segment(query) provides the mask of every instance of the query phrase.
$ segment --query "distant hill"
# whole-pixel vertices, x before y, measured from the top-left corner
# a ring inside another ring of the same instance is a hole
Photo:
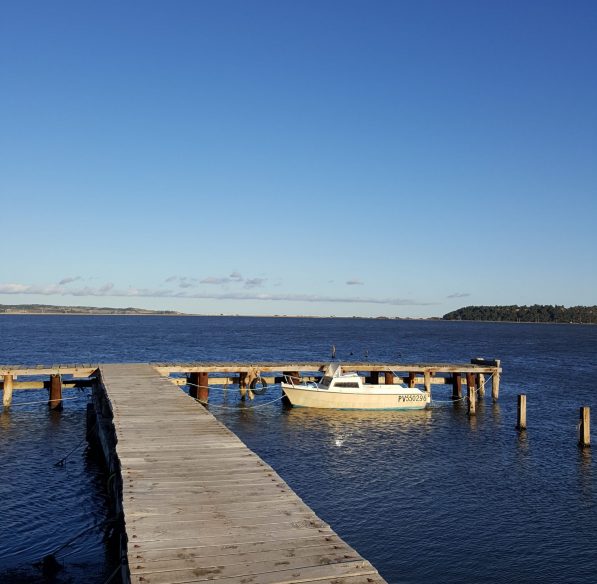
[[[567,307],[556,305],[540,305],[524,306],[513,305],[509,306],[468,306],[443,315],[444,320],[498,321],[519,322],[567,323],[597,324],[597,306],[579,306]]]
[[[55,305],[33,304],[7,305],[0,304],[0,314],[55,314],[106,315],[179,315],[184,314],[174,311],[157,311],[131,307],[125,308],[94,307],[78,306],[61,306]]]

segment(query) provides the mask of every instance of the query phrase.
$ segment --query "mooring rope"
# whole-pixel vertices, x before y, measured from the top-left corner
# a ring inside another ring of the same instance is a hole
[[[216,404],[214,404],[200,400],[197,398],[192,398],[196,401],[201,404],[206,406],[219,408],[224,409],[234,410],[238,411],[239,410],[238,406],[234,407]],[[255,409],[260,408],[273,403],[279,401],[285,397],[282,394],[281,396],[270,401],[260,404],[249,406],[247,406],[243,409]]]
[[[75,396],[77,397],[64,398],[56,399],[44,400],[29,402],[23,402],[13,403],[9,406],[7,407],[11,408],[16,406],[29,405],[41,403],[45,403],[46,404],[52,402],[61,401],[65,401],[77,399],[80,399],[81,396]]]
[[[468,396],[463,396],[463,397],[455,399],[447,400],[431,400],[431,404],[450,404],[462,401],[468,399]]]
[[[122,567],[122,563],[120,564],[119,564],[109,577],[104,583],[105,584],[109,584],[113,579],[121,568]]]
[[[67,458],[77,450],[87,439],[88,434],[89,434],[94,431],[97,425],[97,422],[96,422],[79,443],[69,452],[61,459],[54,464],[54,466],[64,466],[64,464]]]
[[[218,387],[217,385],[207,386],[198,385],[187,381],[184,385],[195,387],[199,389],[208,389],[206,390],[215,389],[226,392],[229,391],[228,382],[225,385],[225,387]],[[262,392],[263,390],[273,388],[280,385],[275,383],[270,385],[266,385],[261,389],[256,391]],[[247,387],[246,390],[249,391],[255,391],[256,388]],[[256,378],[259,379],[261,378]]]

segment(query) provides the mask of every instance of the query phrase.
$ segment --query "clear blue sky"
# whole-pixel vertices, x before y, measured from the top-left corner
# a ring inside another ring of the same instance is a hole
[[[48,303],[165,308],[198,313],[435,316],[469,304],[597,304],[597,1],[324,1],[3,1],[0,6],[1,127],[0,138],[0,303]]]

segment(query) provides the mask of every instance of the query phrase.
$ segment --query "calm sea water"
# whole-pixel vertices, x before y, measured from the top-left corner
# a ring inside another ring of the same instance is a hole
[[[499,404],[486,397],[475,417],[469,418],[463,405],[438,403],[449,398],[450,388],[434,389],[435,407],[421,412],[326,412],[282,407],[275,387],[251,403],[240,404],[237,390],[210,391],[211,411],[281,474],[298,494],[392,583],[510,583],[593,583],[597,573],[597,541],[596,476],[592,452],[576,448],[579,405],[589,405],[597,413],[597,326],[336,319],[304,319],[156,317],[1,316],[0,321],[0,363],[36,364],[132,361],[247,361],[327,359],[334,343],[340,360],[424,362],[466,362],[472,357],[501,358],[504,370]],[[54,581],[104,583],[116,566],[102,524],[109,515],[103,471],[84,444],[87,391],[68,390],[62,413],[48,413],[46,391],[15,391],[15,408],[0,415],[0,581],[44,581],[33,563],[88,530],[56,554],[64,568]],[[520,435],[515,429],[517,393],[528,394],[528,431]],[[63,468],[53,464],[83,440]]]

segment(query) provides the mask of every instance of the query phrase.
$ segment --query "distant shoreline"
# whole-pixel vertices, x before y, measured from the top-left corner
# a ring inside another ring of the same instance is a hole
[[[169,312],[137,312],[131,311],[127,312],[79,311],[0,311],[0,316],[78,316],[154,316],[187,317],[234,318],[299,318],[322,319],[377,320],[444,320],[440,317],[410,317],[358,316],[339,316],[299,315],[262,315],[240,314],[212,314]]]

